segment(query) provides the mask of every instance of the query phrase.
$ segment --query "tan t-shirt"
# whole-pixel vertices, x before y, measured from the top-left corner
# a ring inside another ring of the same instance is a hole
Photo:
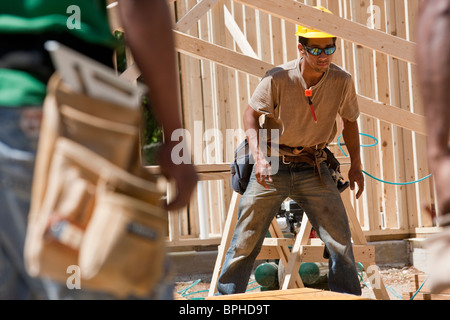
[[[332,64],[319,82],[312,89],[312,101],[318,122],[315,123],[310,109],[308,99],[305,95],[304,81],[300,71],[300,63],[301,59],[297,59],[269,70],[259,84],[253,94],[249,104],[254,110],[263,114],[265,119],[263,129],[279,129],[279,141],[271,141],[290,147],[312,147],[317,145],[324,146],[332,141],[337,132],[336,118],[338,114],[343,118],[352,121],[356,121],[360,114],[354,85],[351,74],[336,65]],[[280,154],[293,154],[286,149],[280,148]]]

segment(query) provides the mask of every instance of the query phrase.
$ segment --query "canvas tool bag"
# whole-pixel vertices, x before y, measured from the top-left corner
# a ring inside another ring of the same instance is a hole
[[[139,297],[149,294],[163,272],[164,244],[167,227],[167,215],[160,205],[164,192],[164,184],[145,170],[140,163],[139,140],[140,108],[132,108],[104,101],[70,91],[55,73],[49,83],[48,92],[43,108],[44,113],[37,155],[32,193],[32,198],[25,244],[25,261],[28,272],[33,276],[47,277],[65,283],[72,274],[67,272],[70,265],[79,267],[81,288],[102,291],[121,297],[132,295]]]

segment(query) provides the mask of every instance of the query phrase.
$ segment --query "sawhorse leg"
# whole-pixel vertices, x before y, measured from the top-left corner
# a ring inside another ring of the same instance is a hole
[[[218,252],[208,295],[213,296],[217,289],[217,284],[225,257],[226,254],[231,242],[237,222],[239,202],[241,195],[233,191],[233,194],[229,208],[221,242],[218,248]],[[281,230],[275,218],[270,225],[269,231],[274,238],[284,238]],[[281,261],[286,265],[290,255],[289,246],[279,246],[277,248]],[[298,271],[293,277],[293,282],[298,289],[304,287]]]
[[[281,262],[285,267],[286,265],[284,279],[287,275],[292,285],[293,288],[303,288],[304,285],[298,272],[293,272],[293,270],[300,270],[294,266],[290,266],[292,265],[291,261],[292,253],[287,245],[281,245],[276,247],[277,250],[280,257]],[[284,238],[284,237],[276,219],[274,219],[271,224],[269,231],[273,238]]]
[[[281,290],[296,288],[292,275],[297,274],[302,262],[302,250],[308,243],[309,236],[312,227],[305,213],[303,216],[300,230],[297,236],[285,269],[285,274],[284,279],[281,285]],[[368,244],[356,215],[350,200],[349,190],[345,190],[341,195],[348,217],[353,241],[354,245],[367,246]],[[386,300],[390,299],[381,277],[378,267],[373,263],[364,262],[362,262],[370,281],[372,289],[377,299]]]
[[[368,245],[367,241],[363,233],[362,229],[350,200],[350,192],[347,188],[341,195],[348,217],[353,240],[354,244],[359,245]],[[364,269],[366,272],[369,278],[371,286],[376,298],[382,300],[391,300],[379,272],[379,268],[374,263],[370,264],[366,262],[363,262]]]
[[[280,285],[280,289],[283,290],[290,289],[298,287],[295,282],[295,277],[300,274],[298,271],[300,267],[301,263],[301,251],[304,245],[307,245],[309,237],[312,227],[305,213],[303,215],[299,233],[297,234],[294,245],[289,256],[289,258],[285,268],[285,274],[282,282]]]
[[[238,211],[239,203],[241,196],[238,192],[233,192],[233,193],[229,208],[227,215],[227,219],[225,224],[222,238],[221,243],[218,248],[218,255],[216,259],[215,267],[213,273],[209,291],[208,295],[213,296],[217,289],[217,283],[225,257],[227,251],[230,245],[237,222]]]

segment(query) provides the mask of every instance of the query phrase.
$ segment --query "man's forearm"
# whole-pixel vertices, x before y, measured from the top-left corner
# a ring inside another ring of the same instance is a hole
[[[260,148],[259,141],[259,128],[260,130],[259,121],[259,117],[255,111],[249,106],[248,106],[244,114],[244,118],[243,120],[244,124],[244,128],[247,138],[251,152],[255,161],[256,162],[262,159],[266,159],[264,155]]]
[[[351,164],[354,165],[361,166],[360,144],[359,131],[358,122],[352,122],[344,120],[343,137],[351,160]]]
[[[418,59],[419,77],[426,115],[428,131],[428,146],[430,159],[432,163],[443,156],[449,156],[449,151],[448,145],[450,124],[450,90],[449,86],[450,82],[450,44],[447,31],[450,30],[450,18],[448,17],[450,9],[450,1],[430,0],[423,3],[423,11],[420,16],[418,32]]]
[[[149,88],[151,101],[156,116],[163,127],[167,139],[169,140],[172,132],[181,127],[178,95],[174,94],[177,90],[177,84],[175,64],[175,53],[173,40],[172,27],[170,23],[170,14],[165,0],[154,0],[150,1],[142,0],[122,0],[118,2],[121,19],[125,30],[125,38],[132,52],[134,58],[143,76],[145,82]]]

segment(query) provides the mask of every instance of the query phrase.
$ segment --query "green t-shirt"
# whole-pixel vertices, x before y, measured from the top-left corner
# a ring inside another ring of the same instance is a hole
[[[105,0],[0,0],[0,40],[3,34],[8,36],[21,35],[70,34],[88,43],[113,48],[118,44],[110,31]],[[0,106],[10,106],[41,105],[46,93],[46,84],[36,77],[23,71],[0,68]]]

